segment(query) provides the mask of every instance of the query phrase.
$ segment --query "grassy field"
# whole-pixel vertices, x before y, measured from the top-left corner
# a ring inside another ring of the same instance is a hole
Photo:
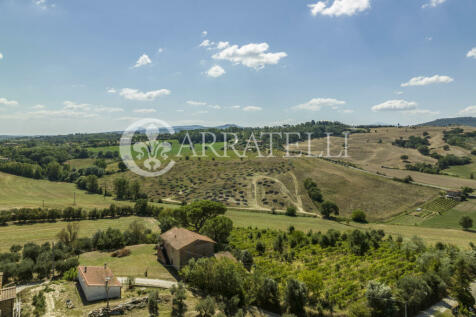
[[[424,226],[438,228],[462,228],[459,224],[460,219],[464,216],[470,216],[473,220],[474,228],[476,228],[476,199],[471,200],[467,201],[460,204],[451,209],[422,222],[420,226]]]
[[[424,132],[428,133],[431,151],[441,155],[452,154],[459,156],[471,156],[469,150],[455,146],[450,146],[448,151],[444,150],[445,143],[443,139],[443,131],[449,129],[442,127],[414,127],[410,128],[383,128],[371,129],[369,133],[361,133],[351,134],[348,141],[348,158],[339,158],[339,160],[350,162],[365,170],[375,173],[380,173],[392,177],[397,177],[402,178],[410,174],[416,182],[447,188],[459,189],[464,186],[476,188],[476,181],[467,179],[468,177],[457,177],[419,173],[405,170],[405,164],[420,162],[425,163],[435,164],[436,160],[428,156],[424,156],[415,149],[405,148],[394,146],[392,142],[400,138],[408,139],[411,136],[416,136],[423,137]],[[311,143],[312,148],[311,153],[318,155],[322,153],[326,154],[327,139],[314,139]],[[336,137],[331,137],[331,155],[337,155],[342,151],[343,147],[344,139]],[[463,170],[451,169],[455,174],[468,175],[468,170],[475,169],[469,165],[459,168]],[[299,145],[299,149],[306,152],[308,147],[307,141]],[[474,131],[476,128],[468,127],[464,127],[464,131]],[[403,161],[400,157],[407,154],[408,159]]]
[[[126,277],[145,277],[145,272],[147,271],[148,278],[154,278],[175,281],[174,276],[162,265],[157,260],[156,251],[155,249],[156,245],[134,245],[126,248],[131,250],[131,255],[122,258],[112,257],[110,252],[99,252],[97,251],[85,253],[80,256],[80,265],[101,266],[107,263],[107,264],[117,276]]]
[[[367,230],[376,229],[382,229],[387,233],[395,237],[400,235],[406,238],[417,236],[421,237],[426,243],[433,244],[437,242],[451,243],[460,247],[467,248],[470,241],[476,244],[476,233],[452,229],[445,229],[398,225],[382,224],[360,224],[352,222],[346,223],[340,223],[319,218],[301,217],[291,217],[280,215],[275,215],[253,212],[237,211],[229,210],[226,215],[233,220],[235,226],[247,227],[249,226],[261,228],[272,228],[274,229],[287,230],[291,224],[298,230],[308,231],[309,230],[325,232],[329,229],[334,229],[342,231],[357,229]]]
[[[4,227],[0,227],[0,252],[8,251],[11,245],[16,244],[22,245],[28,242],[34,242],[39,244],[56,240],[56,234],[62,230],[67,224],[66,222],[55,222],[53,223],[43,223],[19,225],[12,224]],[[98,230],[104,230],[110,227],[116,228],[122,230],[126,230],[133,221],[138,220],[145,223],[147,227],[155,231],[159,230],[155,220],[151,218],[141,218],[132,216],[130,217],[126,217],[114,219],[90,220],[86,220],[78,222],[80,226],[79,235],[81,237],[90,237]]]
[[[473,177],[476,177],[476,156],[472,156],[472,158],[473,162],[470,164],[458,166],[452,166],[449,168],[443,171],[444,172],[448,174],[458,176],[464,178],[470,179],[471,175],[473,175]]]
[[[110,197],[105,198],[101,195],[89,194],[81,190],[77,189],[75,184],[58,182],[52,182],[45,180],[38,180],[27,178],[17,176],[0,172],[0,209],[5,209],[25,207],[35,208],[43,206],[43,200],[45,208],[61,208],[74,205],[74,192],[76,196],[76,205],[85,208],[102,208],[107,207],[112,203],[119,204],[131,204],[127,202],[119,202]]]

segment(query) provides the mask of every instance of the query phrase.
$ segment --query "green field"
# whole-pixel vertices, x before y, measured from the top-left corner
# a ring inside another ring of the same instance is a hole
[[[395,237],[399,235],[406,238],[417,236],[421,237],[426,243],[433,244],[437,242],[450,243],[467,249],[469,241],[476,243],[476,233],[453,229],[446,229],[384,224],[360,224],[352,222],[346,223],[340,223],[319,218],[303,217],[290,217],[282,215],[274,215],[255,212],[238,211],[230,210],[225,214],[233,221],[235,226],[242,227],[247,227],[249,226],[261,228],[269,228],[283,230],[287,230],[291,224],[298,230],[307,231],[309,230],[325,232],[329,229],[334,229],[342,231],[357,229],[367,230],[376,229],[383,229],[386,233]]]
[[[448,174],[451,175],[458,176],[464,178],[470,178],[470,177],[472,173],[475,178],[476,176],[476,156],[472,156],[473,162],[469,164],[457,166],[452,166],[449,168],[444,170],[443,172]]]
[[[424,226],[436,228],[462,228],[459,224],[460,219],[464,216],[470,216],[473,220],[473,229],[476,229],[476,200],[473,199],[462,203],[453,208],[422,222],[420,226]]]
[[[112,270],[116,276],[125,277],[144,277],[144,273],[147,271],[148,278],[154,278],[175,281],[175,279],[166,268],[157,261],[155,246],[150,244],[148,245],[138,245],[126,247],[127,249],[131,250],[131,255],[122,258],[112,257],[110,252],[101,252],[95,251],[81,254],[80,259],[80,265],[101,266],[106,263]]]
[[[76,185],[71,183],[53,182],[45,180],[39,180],[21,177],[0,172],[0,209],[5,209],[25,207],[33,208],[42,207],[44,202],[44,208],[61,208],[74,205],[74,194],[76,197],[76,206],[87,208],[101,208],[108,207],[111,203],[120,204],[131,204],[127,202],[120,202],[116,201],[111,197],[104,197],[100,195],[90,194],[76,188]]]
[[[57,233],[61,231],[67,224],[67,222],[58,221],[60,222],[48,223],[26,224],[22,225],[11,224],[0,228],[0,252],[8,251],[11,245],[16,244],[22,245],[28,242],[34,242],[38,244],[55,241]],[[147,227],[155,231],[159,230],[155,220],[151,218],[141,218],[132,216],[130,217],[126,217],[114,219],[89,220],[85,220],[78,222],[80,227],[79,232],[79,237],[91,237],[97,230],[104,230],[110,227],[116,228],[122,230],[126,230],[133,221],[138,220],[145,223]]]

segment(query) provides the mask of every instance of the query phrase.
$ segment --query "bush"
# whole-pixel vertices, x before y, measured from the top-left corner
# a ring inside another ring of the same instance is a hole
[[[464,216],[460,219],[459,223],[461,227],[465,230],[467,230],[473,226],[473,219],[468,216]]]
[[[364,211],[360,210],[356,210],[352,212],[352,216],[351,217],[353,221],[362,223],[366,223],[366,215]]]
[[[63,274],[62,278],[63,280],[72,281],[76,281],[78,272],[76,267],[72,267],[74,268],[71,268]]]
[[[119,250],[114,251],[111,255],[111,257],[117,257],[119,258],[129,256],[131,252],[130,249],[124,248]]]
[[[295,217],[297,213],[296,208],[295,206],[288,206],[286,210],[286,215],[288,216]]]

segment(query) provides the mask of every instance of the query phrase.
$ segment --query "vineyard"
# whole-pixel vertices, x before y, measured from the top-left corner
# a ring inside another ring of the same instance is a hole
[[[453,199],[440,197],[438,198],[429,202],[422,206],[422,211],[424,211],[434,213],[441,213],[449,210],[453,208],[460,203],[459,202]]]

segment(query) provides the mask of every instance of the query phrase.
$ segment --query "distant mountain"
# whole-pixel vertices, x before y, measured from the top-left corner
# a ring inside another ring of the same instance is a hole
[[[421,124],[417,125],[420,126],[437,126],[441,127],[453,125],[460,125],[476,127],[476,117],[458,117],[456,118],[444,118]]]

